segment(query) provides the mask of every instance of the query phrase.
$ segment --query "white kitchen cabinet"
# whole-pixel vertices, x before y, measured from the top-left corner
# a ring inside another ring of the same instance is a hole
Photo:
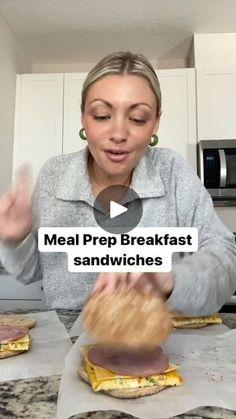
[[[195,82],[195,69],[176,69],[174,70],[161,70],[157,72],[161,87],[162,95],[162,114],[160,122],[159,134],[159,147],[167,147],[176,151],[191,164],[196,172],[196,144],[197,140],[196,127],[196,105]]]
[[[198,126],[198,140],[236,139],[236,105],[235,101],[236,95],[236,68],[228,67],[220,68],[206,67],[197,70],[197,104]]]
[[[86,77],[87,73],[66,73],[64,76],[64,109],[63,132],[63,153],[75,152],[81,149],[85,146],[86,142],[80,139],[79,135],[79,131],[82,127],[81,120],[81,95],[83,83]]]
[[[13,162],[13,176],[19,166],[25,163],[29,163],[32,171],[33,182],[34,182],[43,163],[50,157],[62,153],[62,132],[63,110],[63,74],[31,74],[29,75],[17,75],[17,81],[15,115],[14,145]]]

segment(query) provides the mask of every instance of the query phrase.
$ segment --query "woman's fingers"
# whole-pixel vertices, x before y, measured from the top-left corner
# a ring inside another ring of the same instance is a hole
[[[93,291],[95,292],[106,291],[107,293],[111,293],[117,290],[125,289],[128,290],[134,287],[141,289],[151,289],[155,288],[155,284],[153,280],[153,274],[151,273],[134,272],[130,273],[122,273],[116,272],[118,273],[101,273],[98,277]]]
[[[136,286],[137,284],[142,278],[144,274],[141,272],[132,272],[127,275],[126,285],[129,290],[130,289]]]
[[[22,166],[18,172],[16,183],[14,187],[9,191],[4,194],[0,199],[0,216],[5,215],[10,211],[14,213],[18,216],[19,212],[21,212],[29,209],[30,205],[31,185],[32,184],[31,180],[30,171],[28,166]]]
[[[26,196],[24,192],[19,191],[14,194],[16,194],[14,203],[10,209],[12,217],[15,218],[20,218],[26,216],[27,216],[28,213],[31,212],[31,206],[30,202]]]
[[[6,193],[0,198],[0,217],[5,215],[10,209],[14,202],[14,193],[13,195],[12,191],[10,191]]]
[[[125,282],[125,280],[128,274],[126,273],[122,273],[116,272],[110,273],[106,272],[106,273],[100,273],[94,287],[93,292],[97,292],[104,291],[110,294],[111,293],[118,289],[120,289],[124,286]]]
[[[93,293],[102,291],[106,283],[106,274],[104,273],[100,273],[98,277],[93,288]]]
[[[114,273],[110,273],[104,272],[106,273],[100,273],[95,284],[94,289],[93,287],[93,292],[99,292],[105,290],[107,291],[107,287],[109,289],[113,289],[113,285],[111,285],[116,279],[116,274]],[[109,283],[109,288],[108,286]]]
[[[32,193],[32,179],[30,167],[27,165],[23,165],[18,169],[17,174],[16,180],[15,189],[25,201],[28,204],[30,202],[30,198]]]
[[[129,290],[135,288],[142,290],[158,293],[165,298],[172,291],[173,287],[173,278],[171,273],[153,273],[134,272],[130,273],[101,273],[97,280],[93,291],[96,292],[104,291],[110,294],[116,290]]]
[[[31,188],[31,178],[29,169],[27,166],[23,166],[18,172],[17,180],[13,188],[3,196],[0,200],[0,238],[4,240],[20,241],[26,237],[32,227],[32,212],[30,200]]]
[[[112,294],[119,286],[120,282],[120,273],[107,273],[106,280],[105,290],[108,294]]]
[[[129,273],[129,288],[135,287],[137,289],[148,291],[156,291],[156,286],[154,278],[154,273],[143,273],[138,272],[140,273]]]
[[[129,287],[135,287],[139,289],[144,289],[147,291],[151,291],[156,292],[165,297],[172,291],[173,287],[173,278],[172,273],[168,272],[162,272],[154,273],[148,272],[150,273],[129,273]]]

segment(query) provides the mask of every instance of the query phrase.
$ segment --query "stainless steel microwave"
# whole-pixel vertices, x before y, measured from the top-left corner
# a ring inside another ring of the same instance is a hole
[[[212,197],[215,204],[223,206],[236,205],[236,139],[234,140],[217,140],[199,141],[197,149],[198,174],[202,182]]]

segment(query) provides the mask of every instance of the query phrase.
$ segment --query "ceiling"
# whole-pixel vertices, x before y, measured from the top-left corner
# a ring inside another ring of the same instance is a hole
[[[41,63],[58,63],[95,62],[109,52],[119,50],[129,50],[143,53],[151,59],[159,60],[164,59],[185,59],[189,54],[193,33],[213,33],[236,32],[236,0],[38,0],[0,0],[0,10],[17,38],[21,46],[32,62]]]

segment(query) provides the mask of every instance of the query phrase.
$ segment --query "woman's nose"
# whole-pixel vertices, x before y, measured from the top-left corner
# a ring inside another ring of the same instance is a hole
[[[115,142],[118,143],[126,141],[128,136],[128,131],[126,121],[120,119],[118,120],[113,121],[113,123],[111,127],[110,135],[110,139]]]

